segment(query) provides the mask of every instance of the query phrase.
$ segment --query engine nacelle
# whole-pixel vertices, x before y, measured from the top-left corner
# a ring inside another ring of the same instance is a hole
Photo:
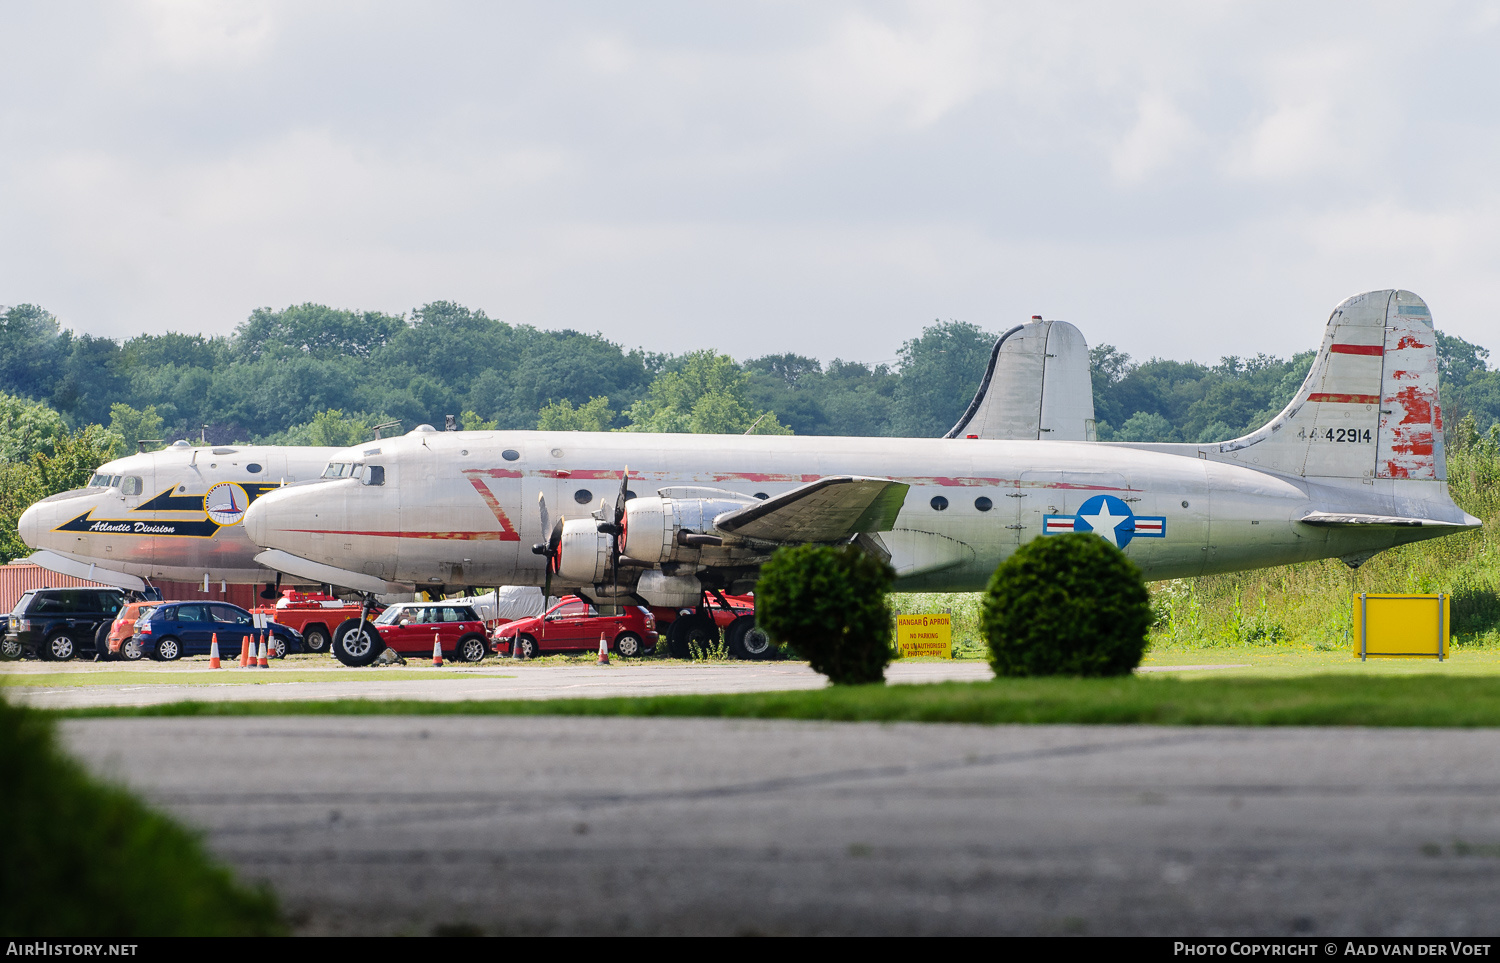
[[[714,519],[720,514],[754,504],[754,499],[733,492],[710,489],[665,489],[669,494],[647,497],[638,497],[627,502],[622,547],[623,554],[641,561],[656,564],[680,560],[695,561],[699,556],[700,548],[679,544],[678,535],[683,532],[712,533]]]
[[[599,522],[591,518],[565,520],[563,526],[559,550],[558,573],[566,581],[573,584],[590,585],[605,579],[609,570],[611,536],[598,531]]]

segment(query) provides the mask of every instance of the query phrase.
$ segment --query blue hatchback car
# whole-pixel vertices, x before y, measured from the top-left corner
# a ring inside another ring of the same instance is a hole
[[[160,605],[136,625],[134,639],[145,656],[161,661],[171,661],[186,655],[209,654],[212,637],[217,635],[221,657],[227,659],[238,657],[243,639],[248,635],[254,640],[260,639],[262,630],[256,629],[253,616],[249,611],[229,603],[197,601],[193,602],[170,602]],[[302,650],[302,637],[295,629],[271,622],[272,637],[268,655],[275,657]]]

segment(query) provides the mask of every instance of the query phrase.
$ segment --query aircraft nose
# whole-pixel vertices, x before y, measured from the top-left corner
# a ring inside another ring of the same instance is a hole
[[[40,535],[44,527],[42,517],[46,510],[42,504],[34,504],[25,510],[18,521],[18,532],[23,542],[32,549],[37,549],[42,547],[39,543]]]

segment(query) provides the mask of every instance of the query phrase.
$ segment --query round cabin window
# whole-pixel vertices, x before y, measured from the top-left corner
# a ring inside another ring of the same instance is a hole
[[[247,466],[247,473],[256,474],[260,473],[263,469],[261,465],[257,463],[252,463]]]
[[[949,502],[944,496],[939,495],[932,498],[930,503],[932,508],[937,511],[943,511],[947,509]]]
[[[590,503],[592,499],[592,492],[586,489],[580,489],[574,492],[573,498],[576,502],[583,505]]]
[[[517,461],[520,457],[519,452],[513,449],[507,449],[502,452],[502,458],[508,461]]]
[[[981,496],[975,499],[975,505],[976,509],[982,512],[986,512],[992,509],[993,503],[989,497]]]

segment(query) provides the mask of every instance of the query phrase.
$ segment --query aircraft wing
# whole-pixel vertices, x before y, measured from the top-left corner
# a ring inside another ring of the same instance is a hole
[[[1314,511],[1297,520],[1306,524],[1325,527],[1420,527],[1463,528],[1476,527],[1465,523],[1422,518],[1353,513],[1341,513]]]
[[[765,541],[791,543],[844,541],[857,534],[891,530],[910,486],[889,479],[855,476],[828,476],[750,506],[721,514],[714,521],[715,528],[721,532]]]

